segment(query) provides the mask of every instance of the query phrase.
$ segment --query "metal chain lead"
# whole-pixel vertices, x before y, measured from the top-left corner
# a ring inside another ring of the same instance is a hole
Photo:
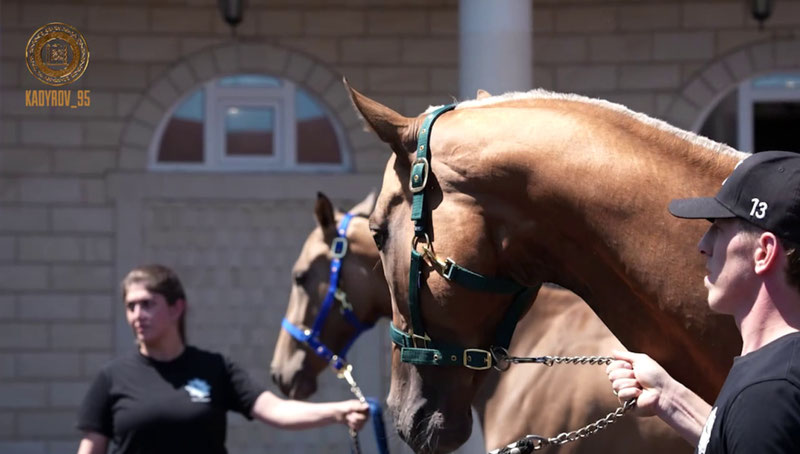
[[[336,372],[338,378],[345,379],[350,386],[350,390],[360,402],[365,403],[367,402],[365,397],[359,386],[357,384],[352,374],[352,365],[348,364],[342,369]],[[349,433],[351,441],[352,450],[354,454],[360,454],[361,452],[360,445],[357,433],[354,429],[349,429]]]
[[[491,451],[489,454],[526,454],[553,445],[561,445],[588,437],[612,424],[634,406],[636,402],[636,398],[629,400],[612,412],[592,423],[571,432],[564,432],[550,438],[537,435],[528,435],[521,439],[502,448]],[[501,372],[507,370],[511,364],[533,363],[551,366],[558,364],[593,365],[606,365],[611,363],[615,358],[606,356],[559,356],[519,357],[509,356],[506,349],[499,347],[493,347],[491,352],[496,364],[494,367]]]

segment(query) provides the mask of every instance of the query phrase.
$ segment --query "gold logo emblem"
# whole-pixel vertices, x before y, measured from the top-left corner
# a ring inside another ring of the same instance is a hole
[[[84,37],[73,27],[64,23],[52,22],[35,31],[27,43],[25,54],[27,67],[31,74],[43,83],[53,86],[62,86],[76,81],[82,76],[88,65],[89,59],[89,51]]]

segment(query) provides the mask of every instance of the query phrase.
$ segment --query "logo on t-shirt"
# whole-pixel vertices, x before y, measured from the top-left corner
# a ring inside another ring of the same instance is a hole
[[[717,411],[717,407],[714,407],[710,413],[705,424],[698,443],[697,450],[698,454],[705,454],[707,446],[709,442]]]
[[[210,402],[211,386],[204,380],[198,378],[193,378],[183,387],[189,394],[192,402]]]

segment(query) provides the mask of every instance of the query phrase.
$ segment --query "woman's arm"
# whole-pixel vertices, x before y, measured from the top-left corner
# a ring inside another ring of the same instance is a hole
[[[80,443],[77,454],[105,454],[107,451],[108,443],[108,439],[106,436],[93,432],[86,432]]]
[[[311,403],[292,400],[285,400],[278,397],[269,391],[265,391],[259,395],[250,414],[254,417],[266,423],[280,428],[297,430],[322,426],[335,423],[343,423],[356,430],[360,430],[366,421],[369,409],[368,405],[355,400],[325,403]]]

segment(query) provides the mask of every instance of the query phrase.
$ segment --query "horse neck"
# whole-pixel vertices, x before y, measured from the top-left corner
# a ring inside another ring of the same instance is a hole
[[[665,209],[671,199],[714,194],[739,159],[629,118],[619,118],[616,112],[604,121],[607,112],[589,109],[574,116],[562,112],[535,112],[531,118],[518,119],[517,131],[530,131],[531,121],[551,127],[522,141],[518,135],[507,149],[494,153],[494,165],[505,178],[503,182],[479,181],[477,190],[499,249],[501,266],[518,281],[531,283],[543,280],[555,282],[575,291],[586,301],[628,349],[650,353],[676,377],[706,398],[714,398],[741,343],[732,320],[713,315],[706,306],[706,292],[702,284],[705,263],[695,247],[706,227],[702,222],[673,219]],[[525,143],[529,148],[520,151],[518,143]],[[516,126],[505,122],[507,129]]]

